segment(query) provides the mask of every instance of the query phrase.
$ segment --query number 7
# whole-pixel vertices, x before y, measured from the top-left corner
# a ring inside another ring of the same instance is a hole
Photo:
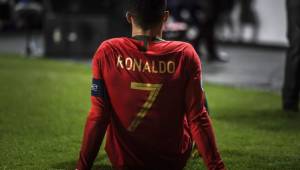
[[[158,84],[140,83],[132,82],[131,85],[131,89],[139,90],[150,91],[150,93],[146,101],[143,105],[141,109],[137,114],[135,119],[132,122],[128,128],[128,131],[132,131],[131,132],[135,131],[135,130],[141,122],[142,120],[146,115],[150,108],[151,108],[157,97],[159,92],[160,92],[162,85],[163,84]]]

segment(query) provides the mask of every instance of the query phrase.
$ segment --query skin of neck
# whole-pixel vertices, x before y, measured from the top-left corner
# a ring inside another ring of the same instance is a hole
[[[163,30],[162,28],[162,24],[159,25],[154,27],[147,30],[145,30],[140,27],[136,25],[132,24],[132,37],[139,35],[142,35],[151,37],[155,37],[162,38],[162,34]]]
[[[149,29],[145,30],[140,27],[136,22],[133,16],[129,13],[127,13],[126,17],[128,22],[131,24],[132,28],[132,36],[142,35],[145,36],[153,37],[162,38],[163,30],[164,23],[166,22],[169,16],[169,12],[167,11],[165,11],[163,16],[161,22],[157,24],[157,25]]]

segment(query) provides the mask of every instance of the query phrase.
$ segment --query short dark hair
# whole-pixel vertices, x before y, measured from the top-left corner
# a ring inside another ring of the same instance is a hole
[[[135,19],[137,23],[142,29],[146,30],[155,26],[161,22],[164,12],[167,8],[167,1],[165,0],[128,0],[128,4],[127,11],[131,13]]]

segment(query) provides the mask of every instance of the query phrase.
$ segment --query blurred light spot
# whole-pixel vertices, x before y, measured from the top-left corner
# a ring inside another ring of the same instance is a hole
[[[57,29],[54,29],[53,34],[53,39],[54,43],[60,43],[62,41],[62,37],[61,32],[59,28],[55,28]]]
[[[180,13],[180,15],[183,19],[188,20],[190,18],[190,14],[188,10],[182,10]]]
[[[195,27],[190,27],[187,31],[186,36],[188,40],[192,40],[196,38],[199,33],[198,29]]]
[[[69,41],[71,42],[75,42],[76,41],[78,37],[76,33],[74,32],[70,32],[68,38]]]

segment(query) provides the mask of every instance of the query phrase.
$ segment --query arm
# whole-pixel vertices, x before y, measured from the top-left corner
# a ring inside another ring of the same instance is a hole
[[[217,149],[215,138],[212,126],[211,121],[204,105],[205,101],[205,96],[201,84],[201,64],[198,56],[192,48],[188,53],[189,57],[189,69],[190,69],[188,74],[190,75],[187,85],[186,92],[186,108],[187,118],[192,136],[192,137],[196,144],[199,152],[202,156],[206,166],[210,170],[221,170],[226,169],[220,155]]]
[[[99,151],[100,146],[102,142],[108,125],[110,120],[110,103],[109,105],[106,89],[102,77],[100,69],[101,66],[99,58],[101,55],[105,55],[98,50],[95,55],[92,62],[93,76],[93,82],[91,94],[91,108],[88,116],[86,122],[83,139],[80,154],[79,159],[77,163],[77,170],[89,170],[92,166],[95,159]]]

